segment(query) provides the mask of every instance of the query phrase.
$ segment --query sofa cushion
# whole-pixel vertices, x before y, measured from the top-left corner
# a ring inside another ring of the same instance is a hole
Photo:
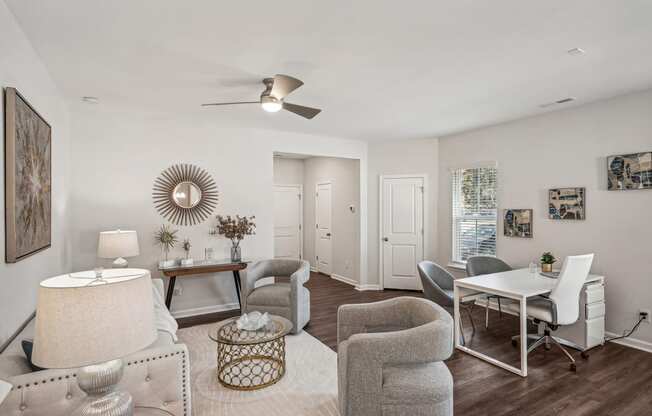
[[[276,306],[290,306],[290,300],[291,288],[289,283],[276,283],[263,286],[257,288],[247,297],[247,305]]]
[[[426,402],[437,403],[448,400],[453,394],[453,381],[451,373],[443,362],[434,362],[427,364],[415,364],[395,366],[388,366],[383,369],[383,404],[416,403],[422,403]]]

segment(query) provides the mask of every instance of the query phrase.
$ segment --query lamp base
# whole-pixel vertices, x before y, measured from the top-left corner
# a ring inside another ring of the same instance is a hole
[[[77,375],[77,379],[80,389],[86,393],[87,397],[74,414],[77,416],[133,416],[134,410],[134,404],[131,395],[125,391],[115,391],[115,385],[121,380],[123,373],[123,364],[122,360],[118,359],[99,364],[87,366],[80,368]]]
[[[114,268],[125,268],[129,265],[128,264],[127,260],[121,257],[120,257],[116,259],[115,259],[112,264]]]

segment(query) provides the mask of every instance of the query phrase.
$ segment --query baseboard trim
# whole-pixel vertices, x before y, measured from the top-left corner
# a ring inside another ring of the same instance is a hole
[[[193,308],[172,311],[171,313],[174,318],[183,318],[214,313],[223,312],[239,309],[239,303],[228,303],[230,304],[215,305]]]
[[[629,337],[631,338],[626,338],[618,340],[610,341],[627,347],[628,347],[644,351],[652,354],[652,343],[638,339]],[[617,337],[622,335],[610,332],[605,332],[606,337]]]
[[[379,284],[367,284],[363,285],[356,285],[355,288],[356,290],[361,291],[380,291],[381,289]]]
[[[317,268],[316,267],[311,265],[310,267],[310,271],[313,272],[317,273],[315,272],[317,272]]]
[[[35,318],[36,312],[37,311],[33,311],[30,315],[19,327],[0,347],[0,353],[4,352],[4,351],[20,334],[31,321]]]
[[[335,280],[354,286],[358,285],[356,284],[358,283],[354,280],[350,278],[340,275],[333,273],[329,276]]]

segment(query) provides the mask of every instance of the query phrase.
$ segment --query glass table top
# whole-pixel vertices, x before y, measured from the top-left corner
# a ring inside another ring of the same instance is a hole
[[[266,326],[256,330],[242,330],[238,329],[237,324],[238,317],[234,317],[218,323],[209,333],[209,337],[214,341],[224,344],[239,345],[248,345],[268,342],[286,335],[292,330],[292,323],[285,318],[274,315],[270,315],[270,322]]]

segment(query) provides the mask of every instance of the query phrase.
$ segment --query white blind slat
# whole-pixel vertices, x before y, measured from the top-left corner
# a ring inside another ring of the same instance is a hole
[[[459,263],[465,263],[468,258],[477,255],[496,255],[496,229],[497,225],[496,180],[497,173],[495,167],[474,167],[476,168],[458,169],[452,171],[452,187],[453,261]]]

